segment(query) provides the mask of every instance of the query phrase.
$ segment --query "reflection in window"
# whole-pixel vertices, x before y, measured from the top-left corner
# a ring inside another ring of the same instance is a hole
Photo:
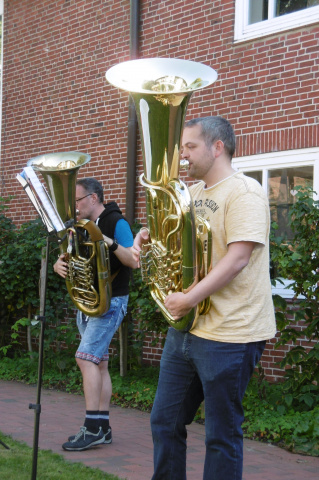
[[[289,214],[289,210],[296,200],[294,189],[298,186],[313,188],[313,166],[305,166],[303,167],[277,169],[268,171],[268,177],[267,188],[270,207],[271,218],[271,222],[276,222],[278,226],[278,230],[276,232],[276,236],[284,237],[282,238],[288,240],[293,239],[293,234],[288,224]],[[245,172],[246,175],[255,179],[262,185],[262,171],[256,171],[252,172]]]
[[[250,0],[249,3],[249,19],[248,24],[251,24],[259,22],[268,19],[268,0]]]
[[[278,0],[274,3],[276,3],[276,16],[279,16],[298,11],[314,6],[319,5],[319,0],[287,0],[289,1],[282,0]]]
[[[285,239],[292,239],[293,235],[291,230],[288,225],[289,213],[290,206],[296,201],[295,192],[295,187],[300,186],[313,188],[313,166],[305,166],[307,167],[291,168],[286,168],[274,170],[270,170],[268,173],[268,194],[271,216],[271,220],[276,222],[278,226],[277,234]]]
[[[261,171],[258,171],[254,172],[245,172],[245,176],[246,175],[250,177],[255,179],[256,180],[262,185],[262,173]]]
[[[248,24],[253,24],[262,21],[271,19],[277,17],[309,8],[315,6],[319,5],[319,0],[249,0],[249,7]]]

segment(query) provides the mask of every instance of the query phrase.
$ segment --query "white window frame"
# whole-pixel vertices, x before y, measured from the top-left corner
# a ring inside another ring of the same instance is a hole
[[[234,43],[238,43],[244,41],[262,37],[279,32],[292,29],[319,22],[319,6],[310,7],[299,11],[273,18],[272,12],[274,11],[275,0],[269,0],[268,9],[269,14],[268,16],[269,20],[261,21],[250,25],[248,24],[249,0],[236,0],[235,9]]]
[[[313,189],[316,193],[315,198],[317,201],[319,198],[319,147],[314,147],[312,148],[300,149],[277,152],[272,152],[264,154],[238,157],[234,157],[232,164],[235,169],[245,172],[252,172],[257,171],[262,172],[262,185],[267,195],[268,195],[268,174],[269,170],[284,168],[291,168],[305,166],[313,166]],[[281,296],[285,298],[293,298],[293,291],[288,288],[291,281],[282,278],[284,285],[278,282],[274,288],[273,286],[273,293]]]

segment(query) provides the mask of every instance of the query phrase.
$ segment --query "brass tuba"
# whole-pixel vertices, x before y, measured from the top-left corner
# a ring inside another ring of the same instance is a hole
[[[134,60],[121,63],[109,69],[106,73],[106,78],[110,84],[129,92],[133,98],[136,109],[142,145],[144,173],[140,177],[140,183],[145,187],[148,227],[150,234],[150,242],[143,247],[140,260],[143,280],[149,285],[152,297],[156,301],[168,323],[178,330],[189,330],[198,316],[209,310],[210,298],[206,299],[182,319],[175,320],[165,307],[164,302],[167,295],[174,292],[186,292],[205,276],[211,267],[212,236],[209,224],[203,219],[196,216],[193,203],[187,186],[179,179],[180,157],[180,140],[187,108],[192,93],[213,83],[218,75],[212,68],[197,62],[164,58]]]
[[[87,220],[80,220],[75,223],[76,215],[75,195],[76,187],[76,180],[79,168],[90,161],[90,156],[79,152],[64,152],[60,153],[51,153],[38,156],[28,161],[27,165],[32,167],[36,171],[41,172],[46,184],[50,198],[63,223],[68,226],[63,230],[57,233],[59,240],[61,253],[65,253],[68,264],[68,274],[66,278],[66,286],[72,301],[78,309],[89,316],[96,317],[100,316],[109,309],[111,297],[111,285],[109,257],[109,252],[101,231],[93,221]],[[42,217],[46,212],[40,212]]]

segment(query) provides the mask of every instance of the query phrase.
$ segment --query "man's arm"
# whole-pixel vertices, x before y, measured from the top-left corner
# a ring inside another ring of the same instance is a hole
[[[124,265],[134,269],[138,268],[138,263],[135,259],[132,254],[131,247],[123,247],[123,246],[119,244],[117,248],[113,253],[117,256],[118,260]],[[113,243],[113,239],[110,238],[104,235],[103,236],[104,240],[107,244],[110,247]]]
[[[250,242],[242,241],[229,244],[227,253],[216,265],[205,278],[204,278],[187,293],[174,293],[166,297],[165,302],[166,307],[175,319],[181,318],[199,303],[217,291],[223,288],[229,283],[248,265],[252,252],[256,245],[256,242]]]
[[[175,319],[183,317],[193,308],[199,303],[217,291],[224,287],[234,279],[249,262],[253,250],[257,244],[254,242],[243,241],[229,244],[227,253],[216,265],[205,278],[204,278],[187,293],[174,293],[166,297],[165,301],[165,305]],[[133,245],[131,249],[134,260],[139,264],[139,258],[141,249],[143,244],[149,242],[149,235],[148,230],[143,228],[135,237]]]

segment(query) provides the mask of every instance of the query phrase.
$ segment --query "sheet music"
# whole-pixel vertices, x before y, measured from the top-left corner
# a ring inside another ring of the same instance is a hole
[[[34,171],[32,167],[25,167],[21,173],[16,176],[17,180],[20,182],[40,216],[49,233],[55,230],[58,232],[64,230],[65,226],[56,208]]]

